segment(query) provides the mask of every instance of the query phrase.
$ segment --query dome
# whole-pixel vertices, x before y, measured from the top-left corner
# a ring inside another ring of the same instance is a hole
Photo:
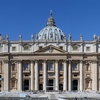
[[[45,27],[37,34],[36,38],[39,40],[64,40],[65,38],[65,36],[61,29],[60,30],[57,26],[56,28],[55,22],[52,16],[52,11],[50,14],[50,18],[48,18],[48,21],[46,27]]]

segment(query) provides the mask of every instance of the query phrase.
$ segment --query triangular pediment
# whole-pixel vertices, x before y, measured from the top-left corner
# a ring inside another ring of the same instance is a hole
[[[45,53],[56,54],[60,54],[67,53],[67,52],[55,46],[51,45],[48,46],[43,48],[39,50],[35,51],[35,53]]]

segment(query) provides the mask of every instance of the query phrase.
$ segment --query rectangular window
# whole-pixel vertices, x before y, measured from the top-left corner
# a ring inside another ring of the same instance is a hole
[[[49,63],[48,66],[48,70],[53,71],[53,63]]]
[[[76,44],[74,47],[73,45],[73,50],[76,50],[74,51],[78,50],[78,46]]]
[[[59,65],[59,70],[62,71],[63,71],[63,67],[62,63],[60,64]]]
[[[25,76],[30,76],[27,74],[25,74]]]
[[[30,49],[29,48],[28,46],[24,46],[24,50],[26,51]]]
[[[86,47],[86,51],[90,51],[90,47]]]
[[[60,46],[59,49],[63,50],[63,46]]]
[[[39,46],[39,50],[43,49],[42,48],[42,46]]]
[[[62,75],[64,74],[60,74],[60,77],[64,76]]]
[[[16,69],[16,65],[14,64],[12,64],[12,71],[15,71]]]
[[[12,51],[16,51],[16,47],[12,47]]]
[[[39,64],[39,71],[40,71],[44,70],[42,68],[42,64]]]
[[[79,75],[75,74],[74,74],[75,77]]]
[[[26,64],[23,64],[23,69],[24,71],[28,71],[28,63],[24,63]]]
[[[76,70],[78,70],[78,68],[77,64],[73,64],[73,68],[74,72]]]
[[[40,74],[39,73],[39,77],[42,77],[44,75]]]

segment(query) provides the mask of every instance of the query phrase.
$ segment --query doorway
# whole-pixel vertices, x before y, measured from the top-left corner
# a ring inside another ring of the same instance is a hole
[[[63,84],[59,84],[59,90],[63,91]]]
[[[29,80],[24,80],[24,88],[23,86],[24,90],[29,90]]]
[[[43,84],[39,84],[39,90],[43,90]]]
[[[72,84],[73,82],[73,90],[76,91],[78,90],[78,80],[73,80]]]
[[[49,85],[48,90],[53,90],[53,79],[49,79],[48,82],[48,87]]]

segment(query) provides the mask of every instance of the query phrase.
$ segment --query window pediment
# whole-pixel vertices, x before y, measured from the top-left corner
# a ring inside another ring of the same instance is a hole
[[[30,47],[31,45],[27,43],[25,43],[22,45],[24,50],[30,50]]]
[[[74,50],[78,50],[80,46],[79,44],[72,44],[72,49]]]

